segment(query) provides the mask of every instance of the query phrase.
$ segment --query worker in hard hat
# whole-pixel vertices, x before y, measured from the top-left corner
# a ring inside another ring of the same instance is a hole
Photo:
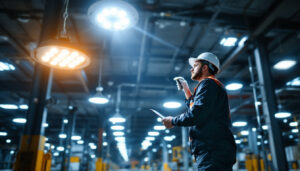
[[[162,120],[164,125],[169,129],[175,126],[180,126],[189,127],[190,146],[192,154],[195,156],[198,171],[223,171],[232,170],[232,167],[236,159],[236,144],[232,133],[230,129],[231,127],[231,120],[227,94],[225,89],[221,82],[214,77],[220,71],[220,65],[217,56],[212,53],[206,52],[200,54],[197,58],[189,57],[189,63],[192,67],[191,70],[191,79],[198,82],[192,94],[186,81],[182,77],[179,81],[180,86],[182,87],[186,97],[186,103],[189,109],[184,113],[175,117],[170,116],[166,117]]]

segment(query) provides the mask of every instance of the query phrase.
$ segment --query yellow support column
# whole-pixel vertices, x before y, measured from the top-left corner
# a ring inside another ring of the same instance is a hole
[[[97,158],[96,165],[96,171],[103,171],[102,160],[102,158]]]
[[[52,155],[51,154],[51,150],[49,150],[45,155],[44,153],[42,167],[42,171],[50,171],[51,169],[51,161]]]
[[[172,170],[168,167],[168,163],[164,163],[163,166],[163,171],[170,171]]]
[[[107,164],[108,163],[104,162],[102,163],[103,167],[102,166],[103,171],[106,171],[107,170],[106,166],[107,168]]]
[[[245,166],[247,170],[248,171],[253,171],[252,160],[251,155],[246,155]]]
[[[34,135],[28,136],[26,135],[22,137],[20,150],[17,155],[17,159],[15,165],[15,171],[25,171],[23,170],[30,171],[40,171],[42,170],[42,166],[44,151],[43,153],[44,148],[45,138],[46,137],[38,135]]]

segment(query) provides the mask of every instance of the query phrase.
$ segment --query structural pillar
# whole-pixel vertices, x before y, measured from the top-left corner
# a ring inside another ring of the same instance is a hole
[[[182,170],[188,170],[189,166],[188,154],[187,145],[187,128],[185,127],[180,128],[182,129],[182,149],[183,155],[184,169]]]
[[[256,47],[254,50],[254,55],[256,63],[257,70],[259,82],[262,98],[262,105],[265,119],[268,126],[268,130],[270,147],[272,157],[273,169],[277,171],[284,171],[288,170],[288,167],[282,138],[282,134],[278,122],[274,116],[277,111],[277,106],[276,99],[272,82],[268,53],[261,40],[256,40]]]

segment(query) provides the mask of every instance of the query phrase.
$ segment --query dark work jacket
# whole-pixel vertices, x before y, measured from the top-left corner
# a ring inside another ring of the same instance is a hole
[[[231,127],[231,121],[228,101],[228,97],[226,91],[223,86],[218,80],[210,78],[206,78],[199,83],[193,95],[186,102],[188,109],[185,113],[173,118],[172,123],[175,126],[181,126],[190,127],[189,132],[191,143],[190,145],[191,151],[195,156],[210,154],[212,156],[208,159],[213,161],[210,162],[219,162],[225,164],[234,164],[236,157],[236,146],[233,135],[230,129]]]

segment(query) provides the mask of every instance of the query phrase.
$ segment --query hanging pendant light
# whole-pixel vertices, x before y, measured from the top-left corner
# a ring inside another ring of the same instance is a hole
[[[113,123],[114,124],[119,123],[123,123],[127,120],[123,117],[122,117],[119,111],[119,109],[116,109],[116,113],[110,118],[109,117],[109,121]]]
[[[101,86],[96,88],[97,93],[92,97],[89,98],[89,102],[97,104],[105,104],[109,102],[108,98],[103,95],[102,94],[103,89]]]

